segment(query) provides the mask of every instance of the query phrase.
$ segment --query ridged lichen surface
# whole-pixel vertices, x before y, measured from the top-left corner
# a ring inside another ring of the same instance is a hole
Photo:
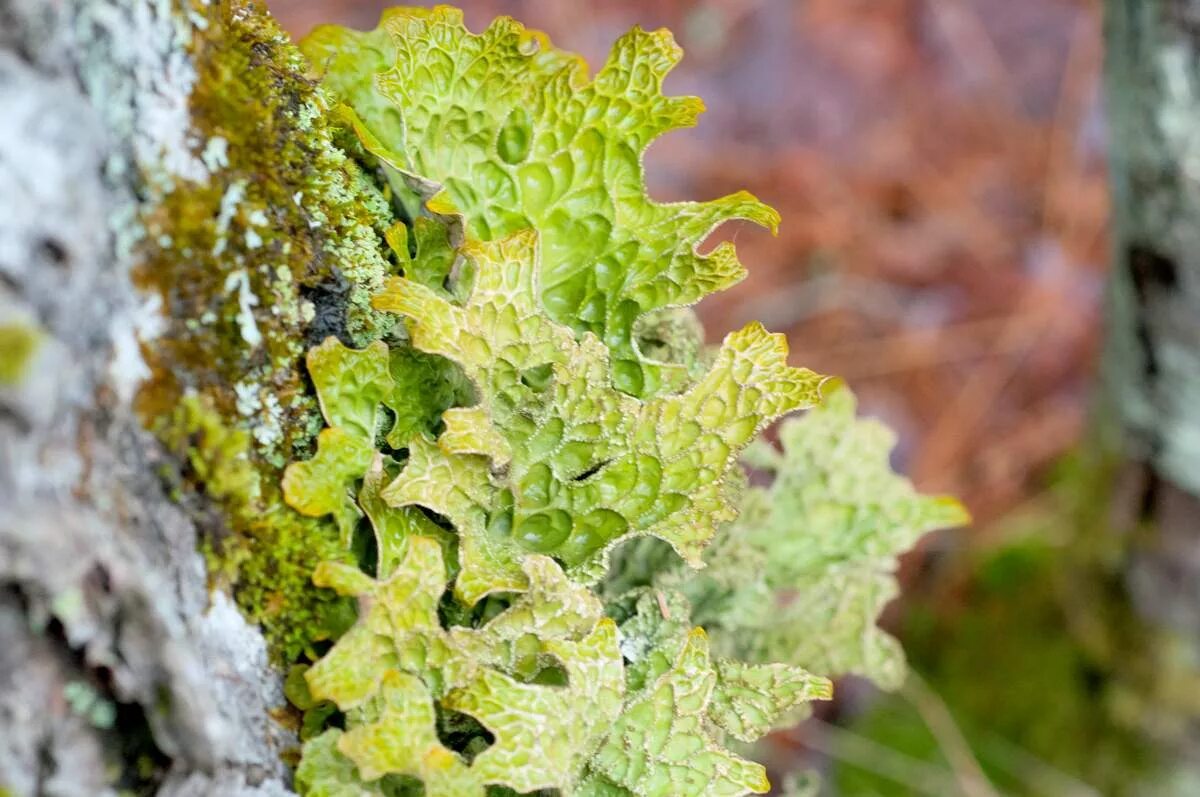
[[[314,456],[290,464],[281,485],[288,504],[310,518],[333,518],[356,557],[320,565],[315,583],[357,600],[358,620],[329,651],[295,671],[308,729],[297,782],[304,794],[562,795],[745,795],[769,790],[764,768],[730,749],[800,717],[809,701],[830,696],[830,677],[854,671],[895,686],[903,671],[896,643],[875,627],[875,617],[894,592],[894,558],[924,531],[966,519],[953,500],[921,498],[886,466],[891,437],[877,423],[855,421],[853,398],[810,371],[790,366],[784,339],[752,323],[709,351],[681,309],[744,274],[731,244],[701,255],[698,247],[715,225],[739,217],[774,227],[775,213],[744,192],[710,202],[656,203],[645,189],[641,157],[652,139],[696,120],[700,100],[664,96],[660,84],[681,53],[668,32],[631,31],[591,79],[583,62],[508,18],[471,34],[455,9],[391,9],[372,33],[320,27],[301,46],[337,107],[330,116],[352,130],[399,214],[385,235],[396,271],[373,290],[372,307],[395,324],[370,346],[327,338],[308,351],[307,363],[325,422]],[[776,475],[773,487],[748,491],[740,458],[768,424],[791,411],[814,408],[805,419],[782,428],[784,451],[756,455]],[[780,629],[765,620],[787,603]],[[335,708],[345,722],[324,726]]]

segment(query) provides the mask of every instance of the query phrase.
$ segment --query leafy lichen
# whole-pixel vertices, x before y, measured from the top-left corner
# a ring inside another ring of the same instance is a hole
[[[653,395],[686,383],[688,373],[676,363],[648,359],[634,338],[634,323],[649,310],[692,303],[743,278],[745,272],[729,242],[704,255],[696,249],[717,224],[740,217],[775,229],[779,216],[745,191],[708,202],[656,203],[647,196],[641,159],[650,142],[667,131],[693,125],[704,104],[697,97],[666,97],[661,83],[682,54],[669,32],[634,30],[616,42],[605,66],[589,82],[582,58],[553,48],[546,37],[507,18],[499,19],[480,35],[470,34],[456,8],[427,9],[397,8],[386,12],[377,31],[361,33],[334,26],[319,27],[302,45],[328,87],[354,109],[377,141],[394,154],[397,168],[436,184],[432,204],[440,212],[461,212],[471,234],[483,241],[499,240],[526,229],[538,230],[542,246],[539,296],[549,318],[578,332],[592,332],[609,347],[613,385],[633,395]]]
[[[441,627],[436,610],[448,580],[439,544],[418,536],[407,541],[405,559],[387,581],[375,582],[355,568],[325,566],[317,573],[318,582],[364,600],[365,614],[328,655],[305,673],[313,698],[331,700],[348,715],[346,731],[333,729],[307,743],[297,782],[307,794],[383,794],[383,776],[419,778],[429,796],[484,795],[486,785],[505,786],[521,793],[554,787],[569,795],[598,793],[691,795],[763,793],[768,787],[763,769],[721,748],[709,727],[735,724],[739,738],[753,738],[755,722],[771,722],[781,709],[756,690],[767,683],[786,684],[780,691],[788,705],[828,695],[828,682],[780,666],[768,669],[710,662],[706,637],[700,628],[684,635],[672,660],[646,684],[628,694],[616,627],[590,589],[572,583],[551,559],[535,554],[524,561],[530,588],[507,609],[479,628]],[[469,763],[438,736],[438,707],[472,716],[493,738]],[[547,668],[561,668],[563,684],[545,676]]]
[[[892,472],[887,458],[895,437],[881,422],[855,418],[856,399],[844,386],[828,392],[822,405],[802,418],[785,420],[780,429],[781,452],[765,444],[753,450],[753,464],[775,475],[770,488],[751,488],[743,499],[739,519],[725,527],[704,556],[709,566],[698,573],[661,565],[664,554],[651,552],[624,576],[632,582],[649,581],[665,589],[678,589],[691,601],[693,621],[709,629],[720,652],[760,663],[786,661],[829,676],[852,674],[868,677],[884,688],[897,688],[906,672],[900,644],[876,625],[876,617],[899,590],[894,575],[897,557],[929,531],[964,524],[969,517],[953,498],[920,496],[908,481]]]
[[[725,749],[726,740],[752,741],[831,693],[827,675],[855,670],[894,683],[901,661],[874,619],[893,591],[893,557],[929,528],[964,520],[957,503],[919,497],[886,466],[890,439],[878,424],[857,421],[848,391],[783,430],[784,454],[772,454],[773,488],[751,490],[735,523],[746,482],[736,460],[765,424],[784,413],[818,404],[823,377],[787,365],[784,339],[752,323],[707,356],[688,317],[670,309],[725,286],[742,273],[730,247],[702,257],[695,248],[716,223],[739,214],[773,225],[774,214],[746,195],[704,204],[657,205],[646,197],[639,158],[652,137],[692,120],[699,102],[662,96],[660,80],[679,55],[668,34],[635,31],[617,44],[607,66],[589,84],[578,61],[507,19],[475,37],[452,9],[393,9],[373,33],[321,28],[304,46],[333,92],[353,107],[337,111],[386,170],[414,222],[386,231],[399,271],[373,297],[374,308],[402,317],[404,334],[357,349],[329,339],[309,352],[308,364],[326,422],[315,457],[289,465],[283,484],[287,502],[308,516],[334,516],[348,544],[364,515],[374,532],[374,576],[347,562],[320,565],[315,582],[359,601],[359,621],[305,673],[311,698],[337,704],[347,721],[308,740],[296,781],[306,794],[383,794],[421,787],[427,795],[520,793],[552,788],[565,795],[740,795],[769,789],[763,768]],[[784,591],[800,599],[780,615],[773,603]],[[632,538],[644,538],[622,550],[610,572],[610,552]]]
[[[729,336],[705,376],[682,394],[640,401],[613,388],[607,349],[589,332],[580,339],[542,313],[538,300],[536,235],[527,231],[492,243],[469,243],[463,250],[474,266],[474,286],[463,304],[455,304],[413,281],[394,277],[375,301],[378,308],[398,311],[411,320],[414,346],[459,362],[476,387],[481,403],[445,412],[446,430],[435,444],[419,435],[410,441],[410,460],[400,476],[380,494],[391,505],[422,505],[452,520],[461,540],[463,569],[456,584],[457,595],[470,605],[490,592],[525,588],[519,562],[527,551],[554,555],[575,575],[603,573],[605,552],[632,535],[652,535],[668,541],[686,560],[698,565],[703,547],[719,524],[734,517],[727,472],[737,467],[736,456],[766,422],[783,413],[816,403],[821,376],[786,366],[786,344],[755,323]],[[544,383],[528,375],[544,371]]]
[[[754,625],[738,624],[721,647],[755,661],[789,661],[827,675],[859,674],[870,678],[885,688],[895,688],[904,678],[903,654],[898,643],[875,625],[876,618],[898,591],[895,577],[896,559],[928,531],[966,524],[968,516],[956,499],[918,495],[907,480],[893,473],[887,460],[895,438],[879,421],[855,419],[855,398],[845,389],[830,393],[823,406],[803,418],[785,422],[779,432],[783,451],[760,462],[776,475],[769,490],[750,490],[743,505],[743,515],[728,531],[731,543],[762,552],[762,576],[771,591],[788,595],[785,609],[767,604]]]
[[[341,755],[351,760],[364,784],[390,774],[420,778],[429,797],[483,794],[486,783],[505,785],[522,793],[543,788],[570,789],[579,777],[588,753],[620,710],[624,679],[614,624],[603,616],[601,603],[587,589],[571,583],[551,559],[532,556],[524,562],[531,588],[508,609],[480,628],[441,627],[437,609],[448,580],[440,545],[418,535],[407,540],[405,557],[387,581],[375,582],[354,568],[324,566],[317,574],[318,582],[363,599],[370,605],[358,624],[305,674],[313,697],[331,700],[348,713],[347,732],[332,731],[308,743],[299,776],[317,794],[332,777],[343,780],[342,767],[320,766],[321,761]],[[493,742],[469,764],[438,739],[435,705],[472,716],[493,735]],[[538,683],[546,666],[562,666],[566,685]],[[337,754],[323,750],[331,735],[336,739]]]

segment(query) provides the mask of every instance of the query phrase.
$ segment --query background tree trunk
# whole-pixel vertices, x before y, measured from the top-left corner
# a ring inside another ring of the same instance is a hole
[[[0,255],[0,700],[0,795],[113,795],[121,788],[172,795],[271,795],[291,793],[279,753],[294,742],[268,714],[284,701],[262,637],[221,591],[210,594],[194,523],[165,491],[159,472],[165,456],[131,409],[136,385],[146,374],[136,335],[154,315],[130,280],[139,214],[159,190],[149,175],[197,176],[188,105],[195,74],[187,45],[211,27],[165,2],[130,0],[0,0]]]
[[[1200,662],[1200,471],[1200,3],[1193,0],[1109,0],[1106,4],[1107,74],[1114,209],[1114,260],[1109,292],[1108,343],[1104,364],[1105,386],[1120,422],[1123,454],[1136,464],[1134,512],[1137,529],[1132,538],[1128,566],[1129,586],[1140,614],[1190,640],[1193,656]]]

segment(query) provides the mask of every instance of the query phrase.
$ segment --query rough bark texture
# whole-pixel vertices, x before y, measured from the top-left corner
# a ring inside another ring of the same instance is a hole
[[[145,371],[135,335],[153,315],[130,280],[139,204],[155,199],[154,175],[194,175],[198,168],[188,142],[188,98],[194,76],[184,44],[194,28],[170,4],[115,0],[45,3],[38,0],[0,0],[0,254],[0,319],[5,337],[5,378],[0,378],[0,794],[113,795],[119,787],[176,795],[286,795],[288,776],[278,754],[292,742],[268,714],[284,701],[262,637],[221,592],[210,593],[193,523],[167,494],[158,473],[164,458],[132,410],[133,390]]]
[[[1114,403],[1123,429],[1126,457],[1141,464],[1141,516],[1151,522],[1134,538],[1129,567],[1130,585],[1140,612],[1151,619],[1200,641],[1200,458],[1200,3],[1190,0],[1107,0],[1107,77],[1111,127],[1111,170],[1114,189],[1114,263],[1110,286],[1108,349],[1104,360],[1107,393]]]

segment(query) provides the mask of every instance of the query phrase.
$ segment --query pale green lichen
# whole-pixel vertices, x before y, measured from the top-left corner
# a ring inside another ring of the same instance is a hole
[[[716,681],[708,713],[714,723],[733,737],[744,742],[752,742],[779,726],[781,718],[794,719],[796,710],[815,700],[832,698],[832,686],[828,679],[816,676],[800,668],[780,663],[753,665],[735,660],[724,659],[716,661]]]
[[[753,687],[783,681],[786,704],[828,695],[828,682],[799,673],[710,662],[703,630],[686,633],[670,663],[643,687],[628,694],[616,627],[591,591],[570,581],[552,559],[535,555],[524,560],[530,587],[509,608],[478,628],[442,627],[436,610],[449,580],[438,543],[416,535],[405,542],[406,556],[386,582],[374,581],[353,567],[321,567],[317,581],[358,599],[367,607],[359,622],[328,655],[304,673],[311,699],[329,699],[347,714],[346,730],[330,730],[308,742],[296,780],[303,794],[386,794],[381,778],[395,775],[419,779],[429,797],[483,796],[486,786],[503,786],[521,793],[554,788],[567,795],[592,793],[690,795],[764,793],[768,786],[763,768],[722,749],[709,727],[735,724],[742,738],[754,737],[753,724],[777,715]],[[439,707],[473,717],[492,737],[490,743],[480,740],[470,760],[446,746],[439,734]],[[561,676],[546,678],[547,668],[561,668]]]
[[[887,458],[895,437],[878,421],[855,419],[855,399],[846,387],[831,391],[821,406],[800,419],[784,421],[780,429],[781,452],[765,445],[755,450],[754,464],[775,474],[770,488],[753,488],[745,495],[738,520],[724,529],[704,556],[709,567],[697,573],[662,564],[666,553],[650,553],[641,563],[643,580],[685,593],[694,608],[691,620],[709,629],[720,652],[755,662],[788,661],[825,675],[862,674],[885,688],[898,687],[906,672],[899,643],[875,625],[877,616],[899,590],[894,575],[898,556],[928,531],[961,525],[969,520],[964,508],[952,498],[919,496],[908,481],[892,472]]]
[[[590,751],[619,712],[624,676],[613,623],[602,615],[601,603],[585,588],[572,584],[548,557],[530,557],[525,564],[532,588],[506,611],[478,629],[440,626],[437,609],[449,578],[438,543],[417,535],[405,541],[406,555],[386,582],[375,582],[352,567],[323,567],[317,574],[318,582],[368,601],[366,614],[305,677],[314,698],[331,700],[348,713],[347,733],[334,732],[338,753],[353,761],[364,784],[389,774],[420,778],[429,797],[484,794],[485,784],[503,784],[522,792],[545,788],[569,789],[578,779]],[[495,739],[469,764],[438,740],[436,705],[473,716]],[[315,794],[330,777],[344,780],[344,771],[311,764],[309,749],[323,750],[329,736],[310,741],[297,778]],[[538,684],[541,671],[552,664],[564,667],[567,685]],[[322,758],[337,757],[326,750]]]
[[[723,749],[711,738],[705,722],[716,680],[709,658],[707,637],[701,628],[689,634],[678,656],[669,669],[650,683],[636,699],[630,701],[593,759],[592,768],[610,783],[636,795],[700,795],[726,797],[769,791],[770,786],[763,766],[745,760]]]

